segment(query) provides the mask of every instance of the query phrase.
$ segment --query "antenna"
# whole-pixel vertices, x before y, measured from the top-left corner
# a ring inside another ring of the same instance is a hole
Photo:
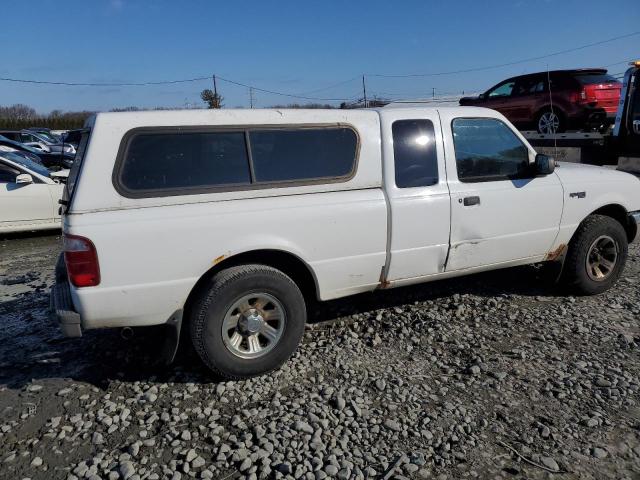
[[[549,96],[550,105],[552,120],[555,116],[553,105],[552,93],[552,89],[548,64],[547,65],[547,77]],[[557,133],[555,128],[553,128],[553,123],[551,123],[551,128],[553,129],[554,149],[554,155],[556,159],[558,158],[557,139]]]
[[[367,99],[366,88],[365,79],[365,75],[363,75],[362,78],[363,94],[364,108],[367,108]]]

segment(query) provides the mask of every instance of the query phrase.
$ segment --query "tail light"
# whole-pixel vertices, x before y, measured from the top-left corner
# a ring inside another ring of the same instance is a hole
[[[65,234],[63,238],[64,257],[70,282],[76,287],[84,287],[95,286],[100,283],[100,273],[97,252],[93,243],[87,238],[74,235]]]
[[[586,103],[587,101],[587,93],[585,89],[581,89],[580,91],[575,92],[571,94],[571,101],[574,103]]]

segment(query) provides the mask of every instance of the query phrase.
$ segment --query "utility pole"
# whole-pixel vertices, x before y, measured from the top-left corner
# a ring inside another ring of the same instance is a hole
[[[253,109],[254,105],[253,87],[249,87],[250,104],[250,108]]]
[[[363,96],[364,102],[364,108],[367,108],[367,99],[366,88],[365,79],[365,75],[362,75]]]
[[[214,93],[217,99],[218,92],[217,91],[216,76],[214,73],[213,77]]]
[[[432,87],[432,99],[435,99],[435,87]]]

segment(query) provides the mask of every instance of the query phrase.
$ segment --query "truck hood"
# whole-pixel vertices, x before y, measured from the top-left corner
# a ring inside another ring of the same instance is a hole
[[[557,162],[557,167],[555,172],[564,184],[585,181],[590,182],[619,182],[635,184],[640,191],[640,179],[631,174],[610,168],[598,166],[566,162]]]

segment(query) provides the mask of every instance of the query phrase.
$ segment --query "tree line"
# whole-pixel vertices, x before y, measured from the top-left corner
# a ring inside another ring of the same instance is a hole
[[[40,115],[32,107],[22,104],[16,104],[9,106],[0,106],[0,128],[7,130],[18,130],[31,127],[43,127],[55,130],[66,130],[82,128],[87,118],[96,112],[88,111],[74,111],[64,112],[60,110],[54,110],[46,115]]]
[[[82,128],[87,118],[97,112],[91,111],[70,111],[54,110],[44,115],[38,114],[34,108],[23,104],[15,104],[10,106],[0,106],[0,129],[7,130],[18,130],[31,127],[42,127],[54,130],[68,130]],[[339,108],[329,104],[311,103],[304,104],[292,103],[284,105],[274,105],[269,108],[309,108],[313,109],[344,108],[360,108],[365,105],[355,102],[352,104],[342,103]],[[216,109],[224,107],[223,103],[223,96],[208,89],[201,92],[201,97],[207,108]],[[133,106],[119,108],[109,110],[115,112],[152,110],[174,110],[179,108],[171,107],[142,108]],[[367,106],[378,106],[369,101]],[[382,104],[383,102],[376,102]]]

